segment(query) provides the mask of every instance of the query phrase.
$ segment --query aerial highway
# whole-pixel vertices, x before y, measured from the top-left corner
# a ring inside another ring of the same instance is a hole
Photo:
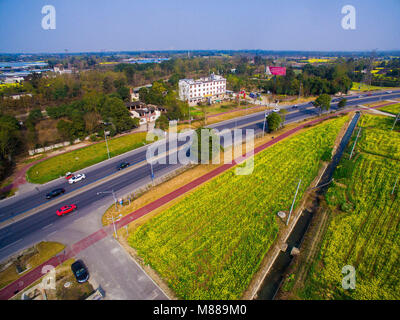
[[[123,196],[138,188],[151,182],[151,169],[146,160],[146,151],[149,146],[147,145],[115,157],[79,171],[86,174],[86,179],[70,185],[67,180],[63,177],[42,185],[28,192],[0,201],[0,260],[27,246],[43,239],[49,232],[65,226],[82,216],[86,215],[99,208],[105,208],[112,203],[113,199],[112,195],[105,193],[98,195],[98,193],[113,190],[118,198]],[[262,131],[265,111],[255,113],[207,126],[220,130],[238,127],[244,129],[255,129],[256,133]],[[388,99],[400,98],[400,90],[390,92],[377,92],[369,94],[346,96],[347,100],[346,108],[369,103],[382,101],[382,105]],[[318,111],[309,103],[298,104],[296,109],[291,106],[282,107],[289,111],[285,118],[285,122],[289,123],[316,116]],[[179,164],[170,164],[153,164],[153,171],[156,178],[173,171],[183,165]],[[73,214],[61,217],[56,215],[56,211],[65,204],[76,204],[78,209]],[[46,195],[49,191],[60,187],[65,189],[65,194],[50,200],[46,200]],[[128,168],[118,171],[117,166],[124,161],[131,163]],[[331,110],[337,110],[338,98],[331,104]],[[46,228],[49,224],[53,228]]]

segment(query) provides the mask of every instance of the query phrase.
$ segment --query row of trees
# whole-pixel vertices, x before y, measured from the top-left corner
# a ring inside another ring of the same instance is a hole
[[[268,131],[273,132],[281,128],[285,120],[285,116],[286,110],[282,109],[280,113],[272,112],[268,115],[266,119],[268,126]],[[317,97],[313,103],[314,107],[318,110],[319,115],[321,115],[323,111],[328,111],[331,106],[331,96],[324,93]],[[345,107],[347,103],[347,99],[343,98],[338,102],[338,108],[340,109]]]
[[[121,98],[115,94],[108,95],[93,93],[89,93],[82,100],[66,105],[45,108],[48,116],[53,119],[58,119],[57,128],[63,139],[73,140],[77,138],[81,138],[90,134],[102,135],[102,132],[107,124],[110,124],[107,128],[112,135],[126,131],[139,126],[139,120],[131,118],[129,112]]]
[[[12,166],[14,157],[21,149],[21,140],[20,127],[18,121],[13,117],[9,115],[0,114],[0,179],[3,179]]]

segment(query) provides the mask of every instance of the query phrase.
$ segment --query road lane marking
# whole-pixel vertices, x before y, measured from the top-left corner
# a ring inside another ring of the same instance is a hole
[[[16,241],[0,249],[0,251],[2,251],[11,246],[16,244],[17,243],[21,242],[23,239],[24,238],[21,238]]]
[[[54,224],[52,223],[50,224],[49,224],[43,227],[42,230],[44,230],[48,228]]]

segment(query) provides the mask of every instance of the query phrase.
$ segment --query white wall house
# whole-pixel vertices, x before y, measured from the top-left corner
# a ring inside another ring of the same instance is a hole
[[[145,109],[131,110],[130,111],[131,117],[140,119],[139,120],[139,124],[145,124],[148,122],[152,122],[156,121],[161,114],[162,113],[158,110],[150,110],[146,108]]]
[[[180,100],[184,101],[188,101],[189,105],[196,105],[199,101],[204,101],[208,98],[223,98],[226,92],[226,79],[219,75],[211,74],[210,76],[205,78],[201,78],[197,80],[189,79],[183,79],[179,80],[179,96]]]

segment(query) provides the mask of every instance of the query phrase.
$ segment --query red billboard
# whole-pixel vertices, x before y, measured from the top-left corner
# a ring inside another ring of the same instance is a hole
[[[275,75],[284,75],[282,76],[286,75],[286,67],[279,67],[269,66],[268,68],[270,72],[270,74]]]

